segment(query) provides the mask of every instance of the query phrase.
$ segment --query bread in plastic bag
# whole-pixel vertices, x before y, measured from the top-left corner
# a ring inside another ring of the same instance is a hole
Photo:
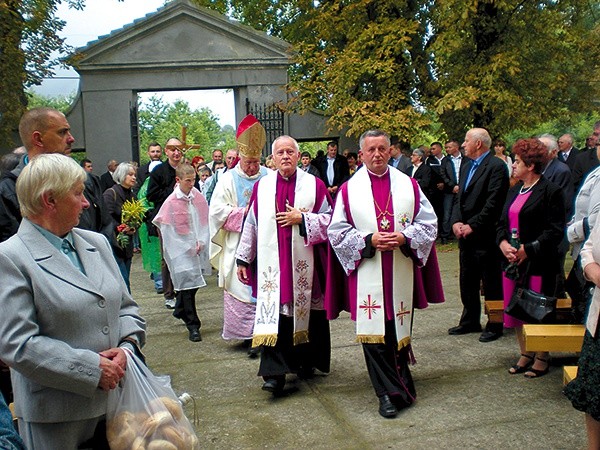
[[[118,387],[109,393],[107,416],[107,440],[112,450],[199,450],[199,441],[190,422],[185,415],[182,406],[170,385],[169,377],[156,377],[130,350],[124,349],[127,356],[127,370]]]

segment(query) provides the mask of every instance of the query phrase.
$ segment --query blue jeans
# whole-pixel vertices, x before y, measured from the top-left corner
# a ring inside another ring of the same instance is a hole
[[[162,276],[161,272],[153,272],[152,274],[152,278],[154,282],[154,286],[157,291],[163,288],[162,277]]]
[[[451,225],[452,208],[455,198],[457,194],[448,193],[444,193],[443,202],[443,218],[437,218],[442,221],[441,234],[441,239],[452,239],[452,223]]]
[[[115,256],[116,261],[122,276],[126,284],[129,293],[131,293],[129,277],[130,277],[130,272],[132,260],[131,258],[125,259]]]

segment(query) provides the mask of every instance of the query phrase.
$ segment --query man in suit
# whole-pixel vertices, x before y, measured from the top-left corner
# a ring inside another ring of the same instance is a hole
[[[547,148],[550,156],[550,160],[542,172],[545,178],[557,185],[561,188],[565,205],[565,217],[571,218],[573,213],[574,203],[574,197],[572,189],[572,179],[571,172],[567,164],[559,160],[559,150],[560,146],[553,135],[545,134],[538,138]],[[558,249],[558,257],[560,267],[564,267],[566,256],[569,249],[569,243],[565,232]],[[556,295],[561,298],[566,298],[564,270],[560,270],[558,274],[556,289]]]
[[[558,140],[558,149],[560,150],[558,153],[558,160],[564,163],[569,167],[570,171],[573,170],[576,158],[579,153],[579,149],[573,147],[573,136],[567,133],[561,136]]]
[[[441,237],[443,220],[443,205],[445,185],[444,180],[441,174],[442,170],[442,162],[444,157],[441,143],[436,141],[430,144],[430,154],[425,161],[427,165],[431,168],[431,177],[429,189],[431,195],[429,199],[438,218],[438,236]]]
[[[411,166],[403,172],[417,181],[422,191],[430,201],[431,193],[430,188],[432,175],[431,174],[431,169],[428,165],[424,163],[424,159],[425,155],[423,150],[419,148],[413,150],[411,157]]]
[[[599,137],[594,134],[590,136],[586,142],[593,147],[588,150],[580,152],[577,156],[572,172],[573,192],[577,194],[581,185],[587,174],[600,165],[600,150],[596,147]]]
[[[391,145],[390,150],[390,158],[388,164],[393,167],[405,173],[412,165],[410,157],[403,154],[402,149],[403,144],[401,141],[397,141]]]
[[[116,388],[128,367],[124,347],[138,354],[145,341],[145,321],[139,316],[139,308],[127,290],[107,240],[96,233],[74,228],[78,223],[81,211],[89,206],[83,193],[86,174],[79,164],[66,156],[58,154],[42,154],[33,159],[22,171],[16,188],[23,216],[17,234],[0,245],[0,269],[4,275],[0,290],[0,305],[3,315],[0,325],[0,356],[11,367],[15,401],[15,413],[19,421],[19,430],[28,449],[67,449],[92,448],[89,442],[100,431],[107,412],[108,392]]]
[[[325,157],[316,161],[314,165],[316,166],[321,176],[320,177],[325,184],[332,198],[334,198],[339,188],[349,177],[349,167],[346,158],[338,153],[338,144],[334,141],[330,141],[327,145],[327,151]]]
[[[137,183],[137,191],[140,188],[149,175],[150,171],[149,168],[151,163],[155,161],[161,161],[162,151],[162,147],[159,143],[155,142],[151,142],[148,146],[147,150],[147,154],[150,160],[139,168],[136,175]]]
[[[446,155],[443,159],[440,174],[444,182],[443,201],[443,213],[442,217],[438,217],[442,224],[441,231],[441,236],[442,244],[446,243],[453,238],[451,218],[452,214],[452,207],[458,194],[460,177],[460,170],[464,159],[460,151],[460,144],[454,140],[448,140],[445,145]]]
[[[113,186],[116,182],[114,181],[112,176],[118,164],[117,160],[112,159],[107,162],[107,171],[100,176],[100,183],[103,193],[107,189]]]
[[[497,223],[500,217],[509,186],[508,171],[505,163],[490,152],[492,140],[487,131],[481,128],[473,128],[467,132],[463,145],[465,157],[469,158],[471,162],[462,165],[458,197],[453,209],[452,222],[452,229],[459,242],[459,251],[460,273],[459,278],[461,298],[463,305],[463,312],[458,325],[447,330],[451,336],[481,331],[480,317],[481,313],[480,286],[482,281],[485,299],[496,300],[503,298],[501,278],[501,255],[495,240]],[[489,321],[479,339],[482,342],[490,342],[502,336],[503,330],[502,324],[491,324]]]
[[[561,161],[559,156],[561,152],[559,151],[560,145],[554,136],[549,134],[544,134],[539,137],[539,140],[547,147],[550,157],[550,159],[542,173],[547,179],[561,187],[565,200],[566,217],[570,217],[572,213],[573,202],[572,179],[571,172],[567,164]]]
[[[318,170],[315,166],[311,164],[311,157],[310,153],[305,151],[301,153],[301,157],[300,162],[301,162],[300,169],[312,175],[320,178],[320,174]]]

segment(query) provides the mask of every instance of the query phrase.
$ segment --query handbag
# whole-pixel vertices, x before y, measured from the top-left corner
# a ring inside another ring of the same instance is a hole
[[[515,289],[509,304],[504,312],[513,317],[527,323],[552,323],[555,319],[557,298],[543,295],[527,288],[517,286]]]

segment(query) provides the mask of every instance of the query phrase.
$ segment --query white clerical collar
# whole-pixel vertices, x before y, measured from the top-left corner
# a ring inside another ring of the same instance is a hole
[[[385,172],[380,175],[381,174],[377,174],[371,171],[365,166],[365,169],[369,172],[367,173],[371,174],[376,177],[381,178],[385,176],[389,171],[389,166],[387,166]]]

